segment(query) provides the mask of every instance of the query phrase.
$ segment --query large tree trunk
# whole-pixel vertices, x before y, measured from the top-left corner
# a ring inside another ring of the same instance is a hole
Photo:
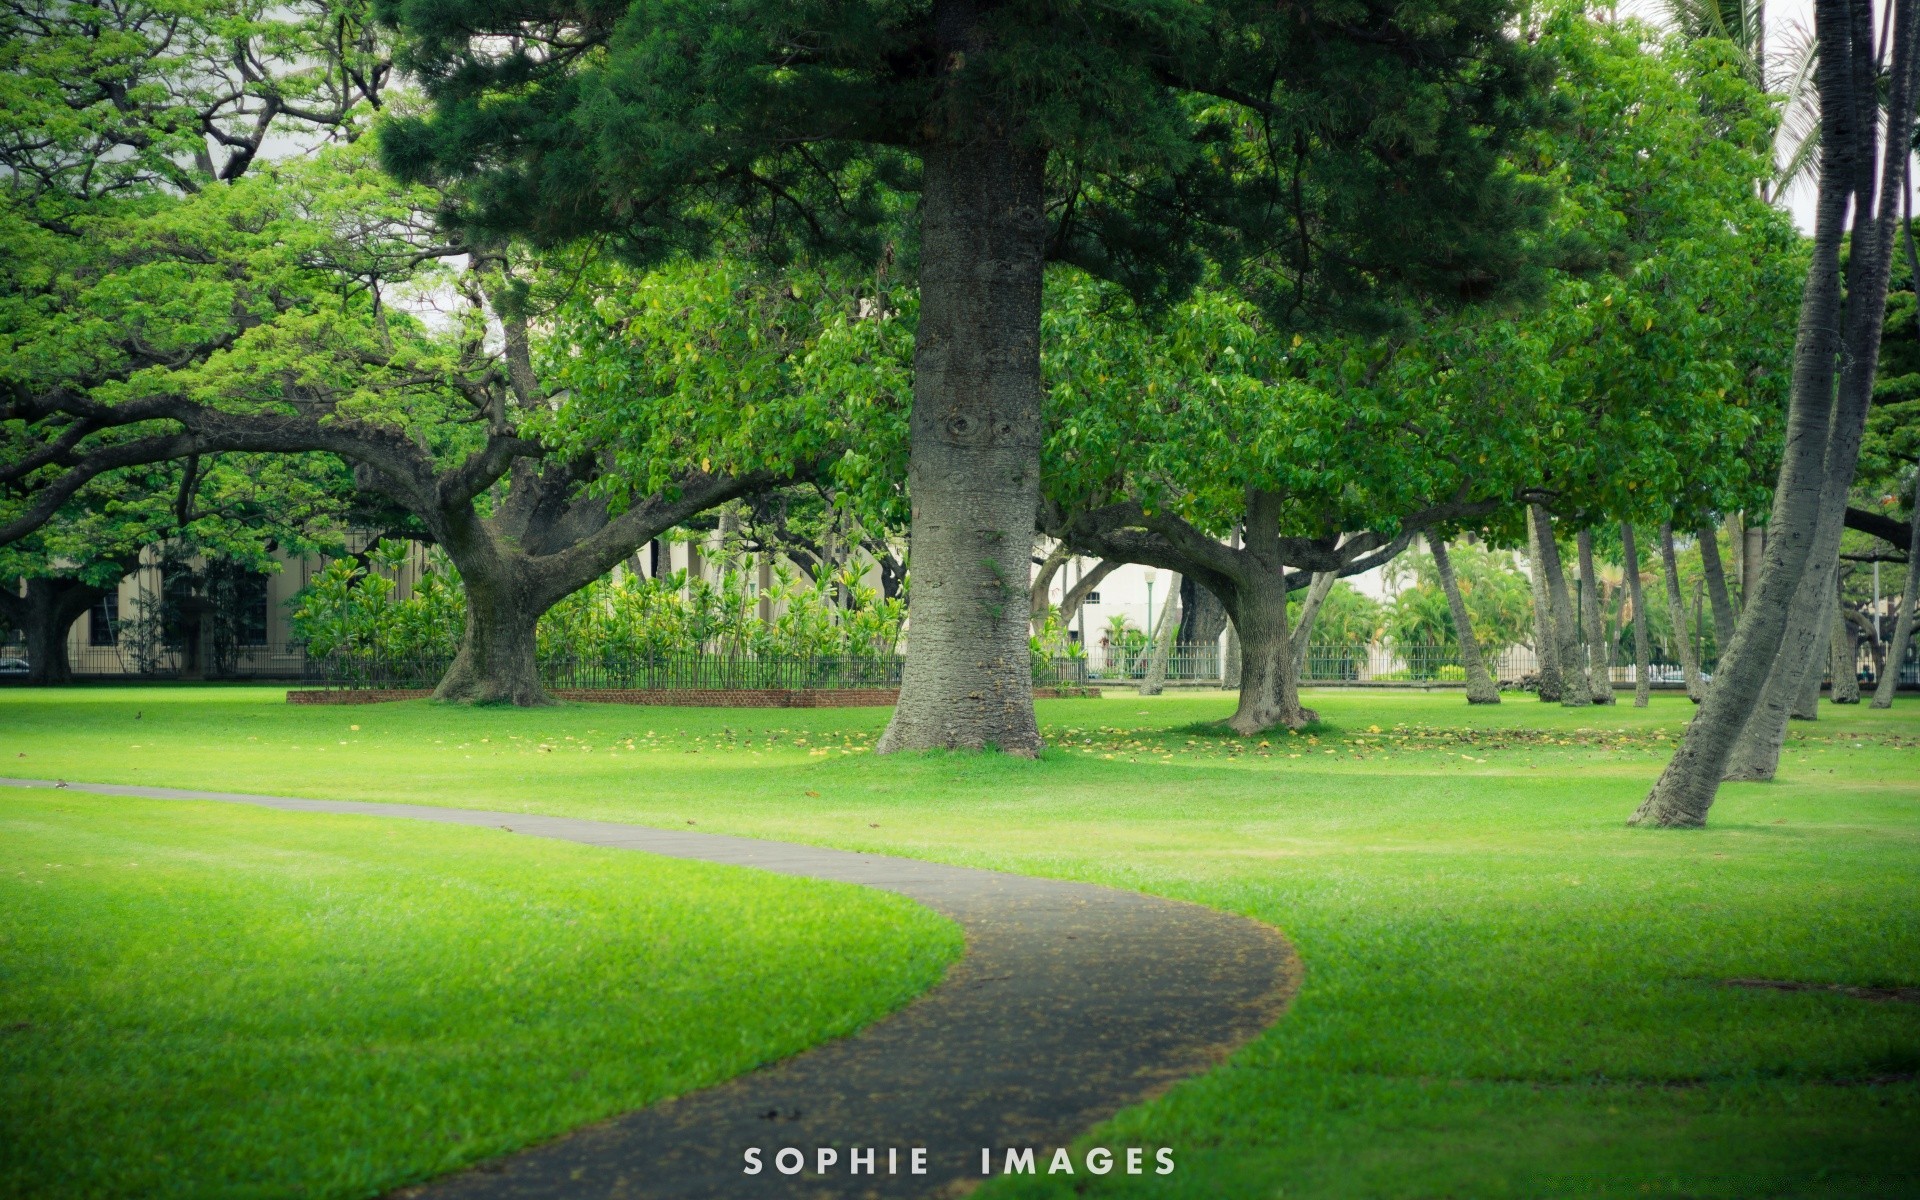
[[[1303,599],[1299,621],[1290,634],[1293,674],[1296,685],[1305,677],[1312,636],[1318,614],[1338,577],[1332,572],[1316,572],[1311,577],[1306,595]]]
[[[1871,394],[1884,314],[1892,235],[1905,189],[1914,113],[1915,11],[1911,2],[1896,8],[1887,94],[1885,152],[1876,213],[1873,207],[1876,95],[1871,10],[1865,0],[1815,0],[1815,29],[1822,154],[1812,253],[1800,316],[1785,445],[1759,585],[1716,673],[1716,684],[1665,771],[1630,821],[1635,825],[1702,826],[1746,726],[1783,730],[1788,680],[1805,661],[1806,643],[1792,638],[1796,603],[1805,586],[1824,583],[1835,557]],[[1844,306],[1840,283],[1839,255],[1849,204],[1857,198]],[[1837,388],[1833,374],[1844,358]]]
[[[1717,530],[1710,524],[1702,527],[1698,532],[1705,584],[1713,613],[1716,655],[1722,654],[1731,643],[1735,628],[1736,621],[1717,542]]]
[[[464,586],[467,606],[465,629],[459,651],[433,694],[435,701],[484,705],[540,706],[553,703],[540,682],[536,653],[536,627],[551,602],[543,603],[526,571],[497,556],[465,553],[453,556]],[[484,557],[495,559],[483,566]]]
[[[1836,606],[1832,598],[1828,598],[1824,603],[1814,623],[1814,636],[1807,644],[1799,691],[1790,714],[1792,720],[1815,721],[1819,719],[1819,701],[1821,690],[1832,664],[1831,627]],[[1827,586],[1831,590],[1834,585],[1830,579]]]
[[[1741,591],[1740,606],[1742,613],[1757,593],[1760,575],[1764,562],[1766,550],[1766,529],[1762,526],[1749,525],[1744,529],[1743,538],[1745,547],[1742,560]],[[1727,647],[1722,647],[1721,652],[1723,656]]]
[[[1832,704],[1858,704],[1860,700],[1857,671],[1857,640],[1843,614],[1839,596],[1836,594],[1830,622],[1831,627],[1830,700]]]
[[[1920,600],[1920,472],[1916,472],[1915,492],[1910,519],[1907,566],[1892,640],[1884,651],[1885,666],[1878,679],[1870,707],[1881,709],[1889,708],[1897,686],[1900,671],[1913,630],[1916,602]]]
[[[1222,675],[1222,688],[1226,690],[1239,690],[1242,686],[1244,653],[1236,622],[1230,619],[1226,633]]]
[[[1582,596],[1589,662],[1589,679],[1593,704],[1610,705],[1617,702],[1611,683],[1609,646],[1606,625],[1602,618],[1598,578],[1594,563],[1591,530],[1582,528],[1576,536],[1578,561],[1582,584]]]
[[[1623,555],[1623,566],[1632,612],[1635,652],[1635,707],[1643,708],[1648,706],[1650,697],[1651,647],[1640,572],[1640,567],[1633,529],[1630,523],[1622,522],[1621,529]]]
[[[1231,614],[1241,640],[1242,665],[1238,707],[1226,723],[1239,734],[1253,735],[1281,725],[1297,730],[1317,718],[1317,714],[1301,706],[1293,666],[1293,649],[1288,627],[1287,598],[1283,572],[1275,572],[1271,578],[1264,577],[1239,585]]]
[[[909,452],[912,585],[909,593],[908,650],[898,707],[876,750],[992,747],[1020,756],[1036,756],[1042,745],[1034,715],[1028,643],[1028,578],[1038,492],[1041,434],[1038,348],[1045,224],[1042,206],[1043,152],[1018,146],[1004,130],[934,143],[922,157],[920,297]],[[975,32],[968,30],[940,56],[964,55]]]
[[[1549,514],[1542,505],[1534,504],[1529,507],[1536,529],[1542,568],[1546,576],[1550,605],[1554,647],[1560,670],[1563,706],[1574,707],[1591,705],[1592,696],[1574,617],[1574,609]]]
[[[1473,631],[1470,615],[1459,587],[1444,538],[1429,532],[1428,541],[1435,562],[1436,572],[1448,602],[1456,632],[1463,669],[1466,677],[1466,693],[1469,704],[1498,704],[1500,700],[1498,688],[1487,671]]]
[[[26,581],[26,591],[15,608],[16,618],[25,635],[29,671],[26,682],[37,685],[57,685],[71,682],[72,676],[67,642],[69,632],[75,621],[96,603],[108,590],[71,579],[31,578]]]
[[[1539,527],[1534,517],[1534,510],[1530,505],[1528,512],[1530,584],[1534,611],[1534,643],[1539,700],[1546,702],[1559,702],[1565,693],[1560,669],[1556,625],[1543,557]]]
[[[1697,704],[1704,700],[1705,689],[1694,651],[1694,645],[1682,595],[1671,523],[1662,523],[1659,533],[1667,604],[1673,640],[1681,661],[1683,678],[1688,698]]]
[[[1220,635],[1229,623],[1224,605],[1211,591],[1189,575],[1184,577],[1181,587],[1181,620],[1176,642],[1189,655],[1200,656],[1219,649]]]
[[[1177,629],[1176,615],[1180,598],[1182,577],[1175,573],[1169,583],[1168,592],[1158,617],[1148,661],[1139,690],[1141,696],[1156,696],[1163,693],[1172,647],[1176,639]]]

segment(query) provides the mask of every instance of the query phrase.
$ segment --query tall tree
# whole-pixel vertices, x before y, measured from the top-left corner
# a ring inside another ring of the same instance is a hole
[[[319,456],[217,456],[121,469],[94,480],[33,533],[0,549],[0,621],[26,632],[30,683],[59,684],[72,678],[67,640],[73,623],[117,590],[122,579],[136,570],[151,551],[175,560],[207,559],[233,569],[264,573],[279,569],[274,553],[340,552],[339,533],[356,515],[351,478],[337,463]]]
[[[436,103],[432,119],[399,124],[387,141],[392,163],[415,174],[461,177],[462,219],[477,228],[523,232],[545,242],[604,235],[638,258],[706,248],[719,228],[742,228],[765,254],[843,252],[873,264],[897,238],[921,285],[909,472],[913,519],[909,654],[900,702],[879,749],[992,746],[1021,755],[1039,750],[1027,664],[1025,595],[1043,436],[1039,352],[1043,264],[1067,260],[1162,300],[1190,287],[1208,256],[1257,287],[1273,312],[1297,323],[1343,309],[1359,319],[1399,283],[1464,294],[1497,290],[1519,248],[1506,234],[1533,216],[1527,187],[1498,163],[1517,123],[1530,118],[1540,59],[1510,28],[1511,8],[1484,0],[1365,1],[1341,10],[1285,10],[1233,0],[1105,6],[787,2],[695,7],[641,0],[589,9],[552,2],[453,7],[427,0],[388,0],[384,12],[411,35],[410,61]]]
[[[1456,633],[1462,665],[1466,676],[1467,699],[1470,704],[1498,704],[1500,700],[1498,689],[1487,670],[1475,638],[1470,614],[1453,569],[1445,538],[1430,531],[1427,538],[1440,584],[1445,593]]]
[[[1545,576],[1551,623],[1551,645],[1558,662],[1562,688],[1561,704],[1568,707],[1586,706],[1594,702],[1583,650],[1580,644],[1574,609],[1551,518],[1543,504],[1533,503],[1528,506],[1535,531],[1535,544],[1540,555],[1539,570]]]
[[[1623,566],[1628,592],[1628,601],[1631,605],[1635,654],[1635,707],[1647,707],[1650,699],[1650,640],[1635,537],[1632,525],[1623,521],[1620,527],[1623,552]]]
[[[1706,689],[1695,648],[1694,634],[1686,615],[1685,602],[1682,591],[1674,536],[1670,522],[1660,525],[1659,535],[1661,559],[1664,571],[1665,593],[1673,644],[1681,663],[1683,681],[1689,699],[1698,704],[1704,701]]]
[[[1592,533],[1590,529],[1582,529],[1576,534],[1577,557],[1581,581],[1582,624],[1585,634],[1590,689],[1593,704],[1612,705],[1616,700],[1611,683],[1609,654],[1611,639],[1607,637],[1605,622],[1602,618],[1601,590],[1594,559]]]
[[[1781,727],[1808,646],[1821,632],[1819,617],[1842,527],[1870,399],[1883,322],[1892,246],[1907,182],[1916,82],[1916,4],[1901,0],[1891,6],[1890,58],[1883,76],[1874,48],[1873,6],[1866,0],[1815,0],[1822,153],[1812,261],[1803,297],[1785,450],[1768,529],[1768,548],[1758,588],[1716,672],[1716,683],[1661,778],[1632,818],[1636,825],[1703,826],[1735,745],[1750,721],[1768,736]],[[1853,214],[1844,293],[1841,285],[1840,252],[1849,212]],[[1875,115],[1882,78],[1888,87],[1884,145]]]

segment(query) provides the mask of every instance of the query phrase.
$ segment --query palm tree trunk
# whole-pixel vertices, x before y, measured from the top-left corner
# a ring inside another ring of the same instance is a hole
[[[1554,642],[1562,684],[1561,704],[1568,707],[1589,706],[1592,702],[1592,690],[1583,661],[1584,654],[1576,627],[1574,609],[1550,517],[1543,505],[1533,504],[1530,508],[1536,528],[1542,567],[1547,579]]]
[[[1748,725],[1784,733],[1784,694],[1805,654],[1793,610],[1805,584],[1825,580],[1828,564],[1836,560],[1847,492],[1854,480],[1883,328],[1892,238],[1907,185],[1916,85],[1916,11],[1910,2],[1895,9],[1889,63],[1884,148],[1873,115],[1878,95],[1870,6],[1863,0],[1814,0],[1822,154],[1812,250],[1798,326],[1783,461],[1775,489],[1764,568],[1730,647],[1719,662],[1715,687],[1662,775],[1630,821],[1637,825],[1701,827]],[[1843,303],[1839,254],[1850,208],[1854,215]],[[1882,157],[1875,198],[1876,155]]]
[[[1650,697],[1650,639],[1642,589],[1639,563],[1633,529],[1630,523],[1622,522],[1623,567],[1626,579],[1634,629],[1636,685],[1634,707],[1644,708],[1648,706]]]
[[[1681,590],[1671,523],[1663,523],[1660,528],[1660,541],[1668,609],[1672,635],[1681,661],[1684,684],[1689,698],[1696,704],[1703,702],[1705,691],[1694,649]]]
[[[1913,630],[1916,602],[1920,600],[1920,472],[1915,473],[1915,491],[1911,514],[1906,576],[1903,584],[1893,638],[1884,653],[1885,664],[1870,704],[1871,708],[1884,709],[1890,707],[1898,682],[1898,677]]]
[[[1611,684],[1609,647],[1605,623],[1602,619],[1598,576],[1594,565],[1591,530],[1582,528],[1576,536],[1578,564],[1582,582],[1582,601],[1589,659],[1589,679],[1593,704],[1614,705],[1616,698]]]
[[[1556,630],[1550,592],[1543,560],[1540,531],[1531,506],[1528,511],[1530,581],[1535,619],[1534,642],[1539,699],[1544,702],[1559,702],[1564,691],[1559,664]]]
[[[1857,640],[1843,613],[1836,579],[1836,593],[1831,620],[1830,702],[1837,705],[1859,703]]]
[[[1177,623],[1175,619],[1183,577],[1176,573],[1172,576],[1167,596],[1159,616],[1149,661],[1138,692],[1143,696],[1158,696],[1164,689]]]
[[[1698,533],[1705,584],[1712,607],[1714,625],[1716,656],[1723,653],[1732,641],[1736,622],[1718,546],[1718,532],[1710,523],[1702,526]]]
[[[1444,538],[1429,531],[1428,542],[1434,558],[1437,575],[1447,599],[1454,624],[1466,681],[1467,700],[1471,704],[1498,704],[1500,700],[1498,688],[1488,673],[1474,635],[1470,615],[1459,587]]]
[[[1338,576],[1330,572],[1313,573],[1303,601],[1299,621],[1289,634],[1296,684],[1304,678],[1312,633],[1318,613]]]

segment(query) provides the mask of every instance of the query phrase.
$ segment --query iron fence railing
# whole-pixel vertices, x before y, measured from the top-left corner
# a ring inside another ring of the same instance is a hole
[[[542,685],[551,690],[825,690],[899,687],[902,679],[904,657],[864,658],[753,656],[703,654],[659,655],[543,655],[537,663]],[[451,664],[452,655],[399,656],[364,652],[340,652],[310,659],[307,681],[329,689],[423,689],[435,686]],[[1036,686],[1073,686],[1087,683],[1086,660],[1063,658],[1034,665],[1033,678]]]
[[[1364,644],[1318,643],[1309,646],[1300,675],[1302,683],[1464,683],[1465,673],[1455,644],[1404,644],[1375,642]],[[1205,647],[1183,647],[1168,658],[1167,680],[1203,683],[1227,678],[1219,651]],[[1531,647],[1518,645],[1482,653],[1492,678],[1511,686],[1526,686],[1538,673],[1538,660]],[[1098,679],[1120,681],[1143,678],[1150,658],[1150,651],[1127,652],[1109,647],[1104,661],[1092,673]],[[1659,684],[1682,684],[1682,667],[1656,654],[1650,666],[1650,681]],[[1636,681],[1633,663],[1614,661],[1607,665],[1611,681],[1624,684]],[[1710,676],[1715,663],[1708,659],[1702,669]]]

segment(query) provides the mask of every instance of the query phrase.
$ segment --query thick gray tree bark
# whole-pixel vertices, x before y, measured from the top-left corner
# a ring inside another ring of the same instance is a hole
[[[1534,509],[1531,505],[1528,510],[1530,584],[1534,611],[1534,643],[1539,699],[1544,702],[1559,702],[1564,694],[1556,625],[1545,565],[1539,525],[1534,516]]]
[[[1634,532],[1631,523],[1622,522],[1623,572],[1625,576],[1632,613],[1635,653],[1635,707],[1643,708],[1648,706],[1650,698],[1651,644]]]
[[[1243,649],[1236,624],[1230,619],[1226,635],[1222,676],[1222,688],[1228,690],[1239,690],[1242,685],[1243,661]]]
[[[1591,530],[1582,528],[1576,536],[1578,563],[1582,584],[1582,602],[1587,635],[1588,671],[1593,704],[1614,705],[1616,698],[1611,683],[1610,667],[1611,657],[1606,625],[1602,618],[1598,579],[1593,556]]]
[[[1498,688],[1487,670],[1473,631],[1470,614],[1459,587],[1444,538],[1429,532],[1427,538],[1435,563],[1436,573],[1447,598],[1458,641],[1463,669],[1466,677],[1466,693],[1469,704],[1498,704],[1500,700]]]
[[[1802,304],[1783,456],[1759,584],[1718,670],[1715,686],[1659,780],[1630,821],[1636,825],[1701,827],[1748,723],[1784,734],[1784,710],[1819,624],[1793,629],[1803,587],[1825,585],[1837,552],[1870,399],[1883,321],[1893,233],[1900,211],[1913,126],[1916,65],[1915,5],[1909,0],[1894,10],[1883,163],[1877,164],[1877,77],[1870,0],[1815,0],[1815,35],[1822,152],[1812,254]],[[1845,293],[1843,304],[1839,255],[1849,207],[1856,197]]]
[[[1822,686],[1827,680],[1832,664],[1831,626],[1835,618],[1837,605],[1830,594],[1824,601],[1813,623],[1813,635],[1806,645],[1799,692],[1790,715],[1791,720],[1814,721],[1819,720],[1819,702]],[[1826,588],[1830,593],[1836,584],[1830,577]]]
[[[1860,700],[1857,671],[1857,642],[1853,631],[1843,614],[1839,597],[1837,593],[1831,615],[1830,660],[1830,701],[1834,704],[1858,704]]]
[[[1169,589],[1158,617],[1148,661],[1138,692],[1143,696],[1156,696],[1163,692],[1171,655],[1177,632],[1177,617],[1182,578],[1176,573],[1169,583]]]
[[[1740,607],[1742,612],[1758,590],[1760,574],[1764,563],[1766,548],[1766,529],[1762,526],[1748,525],[1743,532],[1744,550],[1741,568],[1741,592]],[[1724,656],[1726,647],[1721,649]]]
[[[1034,716],[1028,642],[1030,557],[1038,495],[1041,436],[1041,386],[1038,345],[1046,221],[1041,207],[1045,153],[1019,145],[994,114],[975,114],[975,135],[938,140],[922,154],[920,316],[916,335],[914,397],[909,427],[912,586],[909,592],[908,648],[899,703],[876,750],[988,747],[1030,758],[1043,746]],[[954,32],[940,56],[964,55],[983,31],[972,27]]]
[[[1250,736],[1278,726],[1298,729],[1318,717],[1300,704],[1287,611],[1287,589],[1277,578],[1256,581],[1239,589],[1235,625],[1242,637],[1242,675],[1237,709],[1226,723],[1237,732]]]
[[[1705,585],[1712,609],[1714,624],[1716,655],[1723,653],[1731,643],[1735,629],[1736,621],[1717,542],[1717,530],[1709,523],[1698,531]]]
[[[1704,700],[1705,690],[1682,595],[1671,523],[1663,523],[1659,531],[1660,547],[1664,573],[1665,590],[1672,637],[1681,661],[1683,678],[1688,697],[1697,704]]]
[[[1543,506],[1536,503],[1529,506],[1536,529],[1541,565],[1547,581],[1555,652],[1559,666],[1562,689],[1561,704],[1568,707],[1589,706],[1592,702],[1592,694],[1574,615],[1574,608],[1549,514]]]
[[[1908,644],[1913,632],[1916,603],[1920,601],[1920,471],[1916,471],[1915,489],[1909,526],[1907,570],[1901,593],[1893,636],[1884,653],[1885,665],[1877,682],[1870,707],[1880,709],[1889,708],[1899,682],[1898,678]]]

